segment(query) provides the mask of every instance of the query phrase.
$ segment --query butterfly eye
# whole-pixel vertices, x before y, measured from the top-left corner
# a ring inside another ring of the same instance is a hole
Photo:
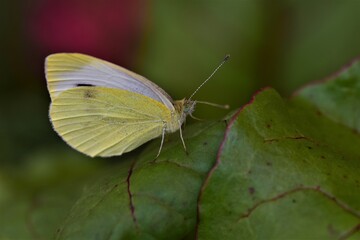
[[[194,109],[196,102],[194,101],[186,101],[184,107],[184,113],[187,114],[191,114],[194,110]]]

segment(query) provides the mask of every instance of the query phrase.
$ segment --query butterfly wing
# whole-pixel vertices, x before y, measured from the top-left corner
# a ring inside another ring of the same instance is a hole
[[[173,101],[167,93],[158,86],[145,78],[139,75],[121,67],[103,60],[83,54],[75,53],[58,53],[47,56],[45,63],[45,72],[51,99],[53,100],[62,92],[78,86],[96,86],[122,89],[147,96],[163,104],[172,111],[174,112]]]
[[[71,146],[81,152],[90,156],[110,156],[119,155],[132,150],[146,142],[161,135],[165,123],[170,121],[171,115],[171,111],[163,104],[149,97],[136,93],[120,89],[100,87],[80,86],[63,91],[54,98],[50,107],[50,116],[54,128],[65,141]]]

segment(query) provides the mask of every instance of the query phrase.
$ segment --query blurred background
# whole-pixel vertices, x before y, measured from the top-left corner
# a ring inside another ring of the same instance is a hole
[[[111,61],[145,76],[160,86],[175,99],[187,98],[209,75],[227,53],[231,54],[231,60],[196,95],[195,99],[231,105],[234,110],[248,101],[254,92],[265,86],[271,86],[286,97],[303,84],[326,77],[360,54],[360,1],[352,0],[280,1],[257,0],[187,1],[149,0],[34,0],[30,1],[0,1],[1,44],[0,89],[0,188],[2,179],[14,174],[18,179],[31,172],[35,175],[39,173],[51,176],[60,171],[57,176],[64,176],[64,172],[70,173],[79,160],[81,169],[85,169],[83,162],[89,162],[89,169],[96,160],[91,161],[65,144],[52,129],[48,116],[49,99],[44,74],[44,58],[49,54],[57,52],[81,52]],[[205,106],[198,106],[195,116],[207,119],[219,119],[225,115],[226,111]],[[71,159],[70,168],[61,166]],[[32,174],[25,182],[34,178]]]

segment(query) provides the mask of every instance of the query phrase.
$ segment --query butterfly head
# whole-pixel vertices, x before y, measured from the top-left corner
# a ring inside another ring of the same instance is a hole
[[[187,116],[188,115],[193,113],[195,109],[196,101],[195,101],[184,99],[184,104],[183,115]]]
[[[174,108],[175,106],[176,111],[180,116],[180,121],[182,124],[185,120],[187,116],[187,115],[191,115],[194,111],[195,109],[196,101],[194,101],[186,99],[181,99],[183,100],[179,100],[174,103]]]

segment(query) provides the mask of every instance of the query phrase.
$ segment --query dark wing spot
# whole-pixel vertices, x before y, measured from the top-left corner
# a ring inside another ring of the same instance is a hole
[[[91,84],[79,83],[81,84],[76,84],[77,87],[81,87],[86,86],[91,87],[96,86]]]
[[[92,89],[86,89],[84,92],[84,97],[87,98],[95,98],[95,91]]]

